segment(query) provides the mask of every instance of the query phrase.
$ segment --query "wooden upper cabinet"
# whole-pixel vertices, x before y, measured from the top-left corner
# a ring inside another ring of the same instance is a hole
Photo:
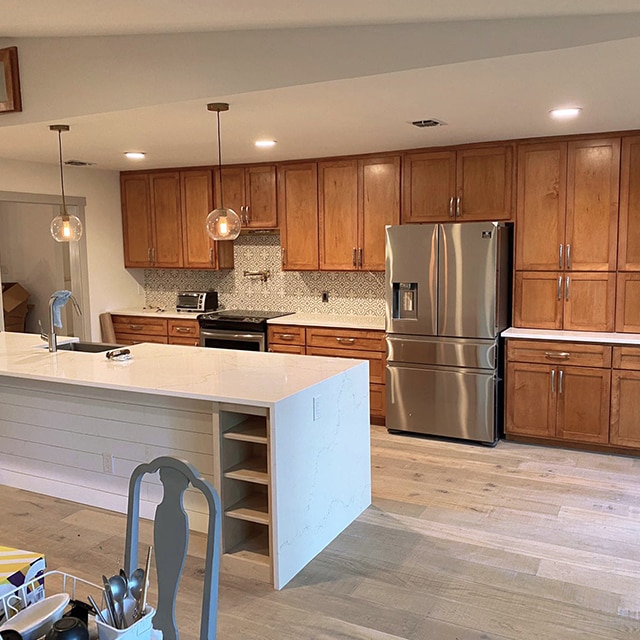
[[[125,267],[134,268],[141,268],[151,266],[151,248],[153,244],[150,191],[148,174],[122,174],[121,179],[121,197]]]
[[[567,142],[549,143],[520,145],[518,151],[518,184],[515,262],[517,270],[536,270],[549,271],[563,269],[564,261],[564,236],[566,213],[566,180]]]
[[[522,328],[555,329],[562,329],[564,307],[563,302],[564,284],[563,273],[557,272],[517,271],[515,275],[514,294],[514,326]]]
[[[318,202],[320,226],[320,268],[324,270],[349,270],[356,269],[358,264],[358,221],[357,217],[358,191],[358,173],[356,160],[318,162]]]
[[[222,188],[223,200],[225,207],[232,208],[241,219],[244,228],[274,228],[278,227],[276,179],[276,165],[257,165],[248,167],[222,167]],[[219,185],[219,169],[215,170],[217,185]],[[216,206],[220,206],[220,200],[218,196]]]
[[[590,271],[615,271],[618,234],[618,205],[620,162],[620,138],[575,141],[568,142],[567,205],[565,265],[567,270]]]
[[[615,332],[640,333],[640,273],[629,272],[631,273],[617,273],[617,279],[616,302],[616,319]]]
[[[513,186],[514,174],[513,145],[507,145],[409,154],[404,156],[402,223],[445,222],[475,220],[509,220],[513,215]]]
[[[400,223],[400,155],[358,160],[358,172],[359,268],[369,271],[385,271],[385,225],[396,225]]]
[[[407,154],[403,157],[403,163],[402,223],[417,223],[453,221],[456,189],[456,156],[455,151],[441,151]]]
[[[277,187],[278,199],[278,207],[281,219],[281,234],[282,266],[284,270],[317,270],[319,266],[318,207],[317,197],[318,193],[317,162],[281,165],[278,169]]]
[[[154,267],[177,268],[183,266],[182,253],[182,234],[179,172],[150,173],[151,200],[154,240],[152,251],[152,262]]]
[[[616,288],[616,273],[598,272],[565,272],[563,280],[564,317],[563,330],[613,332],[614,328]]]
[[[640,136],[622,138],[622,148],[620,204],[619,243],[618,254],[618,270],[623,271],[640,271]]]
[[[514,172],[513,145],[466,149],[457,151],[457,168],[456,172],[457,196],[455,215],[457,221],[478,220],[510,220],[513,214]]]
[[[213,193],[212,170],[190,170],[180,172],[180,184],[182,219],[183,255],[183,266],[187,268],[200,269],[233,268],[233,242],[214,242],[207,234],[205,228],[206,217],[213,208]]]

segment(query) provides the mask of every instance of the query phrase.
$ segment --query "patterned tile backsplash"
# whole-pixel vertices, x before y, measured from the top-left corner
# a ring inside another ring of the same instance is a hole
[[[382,316],[384,312],[384,274],[379,272],[323,272],[281,271],[279,236],[240,236],[235,242],[234,251],[235,269],[228,271],[179,270],[149,269],[144,272],[145,297],[147,306],[174,307],[176,292],[182,290],[204,290],[213,289],[218,291],[220,307],[227,309],[251,309],[273,311],[282,310],[295,312]],[[265,283],[259,278],[244,276],[244,271],[266,271],[271,274]],[[322,302],[322,292],[329,292],[329,302]]]

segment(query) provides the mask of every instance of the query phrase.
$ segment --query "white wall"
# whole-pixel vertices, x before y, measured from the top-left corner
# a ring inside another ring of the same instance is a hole
[[[85,228],[87,251],[88,291],[89,295],[88,302],[91,324],[91,339],[100,340],[99,314],[109,309],[141,306],[145,298],[139,285],[144,275],[141,271],[128,271],[124,269],[119,181],[118,173],[85,168],[65,167],[65,194],[86,199],[85,218]],[[60,197],[59,166],[37,163],[29,163],[0,159],[0,191],[51,195],[55,198]]]

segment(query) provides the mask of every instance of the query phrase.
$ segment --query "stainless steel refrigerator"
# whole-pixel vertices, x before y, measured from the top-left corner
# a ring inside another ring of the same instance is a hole
[[[508,326],[510,314],[510,272],[511,252],[510,227],[501,223],[483,222],[392,226],[386,227],[386,270],[387,396],[386,425],[390,431],[402,431],[467,440],[492,445],[497,441],[502,415],[502,361],[500,332]]]

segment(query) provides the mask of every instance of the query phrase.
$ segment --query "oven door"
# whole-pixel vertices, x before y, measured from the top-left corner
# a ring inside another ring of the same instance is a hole
[[[224,330],[204,329],[200,328],[200,343],[201,347],[243,350],[256,351],[266,351],[266,345],[265,334],[262,332],[247,332],[231,330]]]

